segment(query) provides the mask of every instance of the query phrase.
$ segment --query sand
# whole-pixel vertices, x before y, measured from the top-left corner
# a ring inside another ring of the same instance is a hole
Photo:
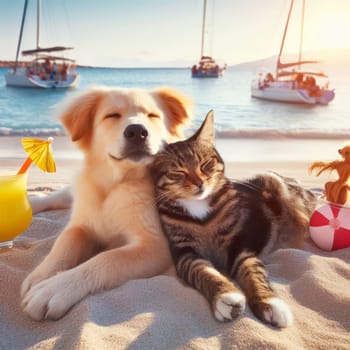
[[[127,282],[123,286],[87,297],[72,308],[65,317],[57,321],[34,322],[21,311],[19,292],[23,279],[47,254],[54,241],[69,219],[69,210],[56,210],[34,215],[32,225],[17,238],[13,249],[0,251],[0,349],[170,349],[277,349],[338,349],[343,350],[350,349],[350,248],[329,252],[323,252],[311,243],[307,243],[304,250],[288,249],[276,251],[265,262],[273,286],[281,298],[289,304],[294,316],[294,324],[286,329],[279,330],[261,323],[248,309],[233,322],[222,324],[213,319],[206,301],[195,291],[182,285],[175,277],[161,276]],[[296,178],[306,187],[320,190],[328,176],[321,178],[307,174],[308,165],[315,160],[332,160],[337,158],[336,150],[340,147],[342,142],[325,140],[296,140],[218,139],[217,146],[227,163],[227,175],[236,179],[242,179],[266,170],[273,170]],[[44,173],[31,166],[27,189],[42,192],[46,189],[55,189],[69,184],[81,162],[81,154],[74,149],[67,137],[56,137],[53,145],[57,166],[57,174]],[[0,170],[7,169],[17,171],[25,157],[18,137],[0,137]]]

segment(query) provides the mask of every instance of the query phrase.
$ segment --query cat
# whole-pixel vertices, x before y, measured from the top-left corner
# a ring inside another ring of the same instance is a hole
[[[294,179],[283,177],[275,173],[269,173],[258,175],[244,182],[229,180],[224,173],[224,162],[215,148],[214,133],[214,116],[211,110],[199,130],[187,140],[169,144],[156,156],[150,170],[155,186],[156,202],[163,230],[167,238],[178,277],[184,282],[197,290],[208,300],[215,318],[219,321],[229,321],[241,314],[245,307],[246,300],[252,311],[259,319],[276,327],[286,327],[292,323],[293,317],[288,305],[276,295],[268,280],[267,272],[260,257],[278,248],[289,247],[300,248],[308,231],[308,222],[316,204],[316,197],[309,191],[300,187]],[[241,290],[233,284],[235,279]]]

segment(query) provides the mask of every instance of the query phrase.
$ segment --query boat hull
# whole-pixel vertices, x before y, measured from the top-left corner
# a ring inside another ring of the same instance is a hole
[[[79,80],[78,74],[68,74],[65,80],[61,80],[49,79],[45,80],[41,79],[38,75],[28,75],[25,69],[19,68],[15,71],[10,71],[5,74],[6,85],[8,86],[30,88],[44,88],[48,89],[55,88],[72,88],[76,86]]]
[[[218,78],[223,76],[223,70],[219,69],[219,70],[216,69],[204,70],[199,69],[195,72],[192,71],[192,78]]]
[[[255,98],[272,101],[291,103],[306,104],[312,105],[319,104],[326,105],[334,99],[335,95],[334,91],[325,89],[320,90],[317,96],[312,96],[309,90],[305,89],[297,89],[292,86],[292,84],[287,84],[283,82],[277,82],[271,83],[267,86],[259,86],[258,82],[253,82],[251,89],[251,96]]]
[[[212,57],[208,56],[202,56],[198,64],[199,65],[194,65],[191,70],[192,74],[192,78],[217,78],[222,77],[225,69],[226,69],[226,65],[222,67],[219,66]]]

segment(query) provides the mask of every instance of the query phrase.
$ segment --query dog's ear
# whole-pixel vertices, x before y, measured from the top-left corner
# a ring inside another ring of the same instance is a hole
[[[153,92],[157,99],[161,104],[166,115],[167,120],[166,121],[167,127],[171,135],[181,139],[182,136],[182,131],[185,126],[189,122],[191,115],[192,102],[190,98],[186,96],[175,90],[168,88],[162,88],[156,90]]]
[[[102,92],[96,89],[91,90],[83,93],[72,98],[65,107],[59,117],[62,123],[67,131],[71,137],[72,141],[79,141],[80,146],[87,146],[90,139],[91,139],[93,119],[96,112],[97,107],[102,96]]]

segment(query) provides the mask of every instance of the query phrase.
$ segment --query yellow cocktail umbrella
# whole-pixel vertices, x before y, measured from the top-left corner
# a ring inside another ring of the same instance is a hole
[[[24,149],[28,155],[28,157],[18,172],[19,175],[25,173],[33,161],[42,171],[47,172],[56,172],[56,167],[54,159],[51,144],[54,139],[50,137],[46,140],[30,138],[23,138],[21,142]]]

